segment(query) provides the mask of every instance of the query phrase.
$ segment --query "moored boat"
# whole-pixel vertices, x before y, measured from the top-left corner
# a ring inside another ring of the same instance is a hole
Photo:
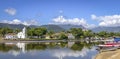
[[[97,50],[102,51],[108,51],[115,50],[119,48],[120,48],[120,38],[114,38],[114,40],[113,41],[108,43],[109,42],[106,43],[105,41],[105,44],[101,44],[96,47],[98,47]]]

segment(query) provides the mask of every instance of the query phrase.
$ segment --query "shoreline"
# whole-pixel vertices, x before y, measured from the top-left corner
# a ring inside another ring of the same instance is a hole
[[[26,43],[39,42],[64,42],[64,40],[1,40],[0,43],[18,43],[16,42]]]
[[[82,40],[0,40],[0,43],[15,43],[19,42],[26,43],[39,42],[80,42]]]
[[[101,52],[96,55],[95,59],[120,59],[120,49],[116,49],[118,50],[112,51]]]

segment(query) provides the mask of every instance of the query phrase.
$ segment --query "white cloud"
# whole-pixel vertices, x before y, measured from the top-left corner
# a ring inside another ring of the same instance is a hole
[[[11,15],[15,15],[16,13],[16,9],[12,8],[8,8],[4,10],[5,12]]]
[[[87,24],[86,20],[82,18],[80,20],[79,18],[67,19],[62,16],[58,16],[58,17],[53,19],[54,24],[70,24],[77,25],[81,25],[87,28],[91,28],[96,26],[93,24]]]
[[[2,23],[14,24],[21,24],[23,22],[19,21],[21,20],[15,19],[11,21],[5,20],[3,20]]]
[[[38,22],[35,20],[30,20],[28,21],[24,21],[23,24],[26,25],[38,25]]]
[[[91,15],[91,18],[95,20],[98,20],[100,22],[99,25],[100,26],[120,26],[120,15],[116,15],[106,16],[101,16],[97,17],[96,15]]]
[[[92,14],[94,15],[91,15],[91,17],[93,20],[96,19],[96,15]]]
[[[2,22],[0,23],[5,23],[12,24],[21,24],[29,26],[30,25],[37,25],[39,23],[35,20],[23,21],[22,21],[18,19],[15,19],[11,21],[7,20],[0,21]]]

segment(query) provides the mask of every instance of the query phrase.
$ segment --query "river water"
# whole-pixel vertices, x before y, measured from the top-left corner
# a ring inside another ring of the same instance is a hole
[[[77,42],[50,42],[34,43],[36,42],[32,43],[23,43],[17,42],[19,43],[1,43],[0,46],[0,59],[94,59],[94,58],[98,52],[96,49],[95,45],[97,44],[94,43],[88,43],[90,44],[83,42],[85,43]]]

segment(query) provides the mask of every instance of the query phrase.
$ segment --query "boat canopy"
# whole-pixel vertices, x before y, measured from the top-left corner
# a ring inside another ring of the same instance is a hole
[[[119,42],[120,40],[120,38],[114,38],[115,43],[116,42]]]

